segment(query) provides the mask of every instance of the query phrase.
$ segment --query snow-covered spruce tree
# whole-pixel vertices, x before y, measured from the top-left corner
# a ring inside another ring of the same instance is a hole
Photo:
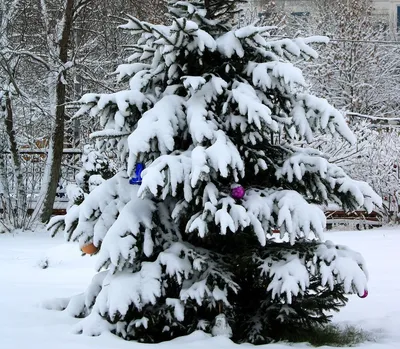
[[[68,210],[73,206],[78,206],[84,201],[86,196],[106,180],[112,178],[116,173],[113,162],[110,160],[104,152],[97,150],[91,145],[85,145],[83,148],[83,153],[81,158],[82,166],[81,170],[76,174],[75,179],[76,183],[67,185],[66,190],[67,196],[69,200],[67,210]],[[53,218],[52,224],[55,224],[56,229],[53,229],[53,234],[56,234],[59,229],[65,226],[65,215],[60,215]]]
[[[90,193],[96,186],[100,185],[103,181],[113,177],[115,174],[115,170],[114,170],[109,158],[102,151],[96,150],[93,146],[89,145],[85,145],[83,151],[82,160],[82,168],[75,177],[76,181],[76,187],[80,189],[84,193]]]
[[[118,150],[122,167],[114,176],[94,189],[79,206],[71,206],[64,220],[52,220],[48,229],[62,228],[70,240],[78,241],[81,247],[90,242],[99,247],[97,266],[99,271],[85,293],[57,303],[57,307],[83,319],[75,330],[80,333],[95,335],[108,330],[124,338],[150,342],[165,340],[201,329],[217,334],[225,333],[238,342],[262,343],[277,339],[291,339],[294,334],[328,322],[328,311],[337,310],[347,302],[346,294],[363,295],[367,288],[367,273],[362,256],[346,247],[321,241],[326,218],[317,204],[335,202],[350,210],[361,207],[369,211],[382,201],[366,183],[353,180],[337,165],[329,163],[318,150],[292,145],[302,139],[310,141],[317,132],[338,133],[350,142],[355,141],[340,113],[325,100],[308,94],[301,71],[288,62],[291,57],[316,57],[316,52],[307,44],[323,40],[319,37],[290,39],[269,39],[269,27],[248,26],[240,29],[233,29],[207,17],[201,1],[174,1],[170,4],[171,26],[154,25],[131,18],[123,28],[141,35],[127,64],[118,67],[119,79],[129,86],[114,94],[87,94],[80,99],[83,105],[78,115],[89,114],[100,119],[104,129],[93,134],[98,148]],[[272,229],[279,228],[284,242],[272,238]]]

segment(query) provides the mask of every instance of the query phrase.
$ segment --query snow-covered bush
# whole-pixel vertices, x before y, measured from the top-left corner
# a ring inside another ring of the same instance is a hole
[[[126,64],[119,66],[117,73],[126,89],[110,94],[87,94],[81,98],[82,106],[78,114],[99,117],[104,129],[93,134],[98,149],[116,149],[124,168],[92,190],[80,205],[71,206],[64,220],[55,219],[49,223],[50,231],[62,227],[69,240],[78,241],[81,246],[91,243],[100,248],[97,258],[98,273],[87,290],[64,304],[71,313],[84,318],[75,330],[80,333],[95,335],[108,330],[124,338],[150,342],[164,340],[200,329],[230,336],[236,341],[259,343],[290,337],[291,333],[328,321],[327,311],[336,310],[346,302],[346,293],[363,295],[367,287],[367,273],[363,258],[356,252],[322,239],[326,218],[317,204],[335,202],[347,209],[364,208],[369,211],[382,201],[366,183],[353,180],[338,166],[329,162],[317,149],[296,146],[301,139],[311,143],[314,133],[337,133],[349,142],[356,141],[341,114],[324,99],[308,94],[302,72],[289,61],[301,57],[312,58],[318,55],[308,44],[326,40],[320,37],[282,39],[269,37],[270,27],[247,26],[236,30],[209,17],[200,1],[171,1],[169,12],[172,20],[170,25],[154,25],[131,18],[123,28],[141,36]],[[271,232],[277,228],[286,242],[276,242]],[[142,174],[137,170],[145,165]],[[243,187],[244,197],[238,194]]]

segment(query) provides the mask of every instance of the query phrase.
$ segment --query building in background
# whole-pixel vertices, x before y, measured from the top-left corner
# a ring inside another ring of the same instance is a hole
[[[389,22],[390,28],[395,32],[400,32],[400,0],[373,0],[374,4],[375,10],[377,14],[387,18]]]
[[[388,21],[391,31],[400,33],[400,0],[373,0],[372,2],[374,6],[376,15],[379,16]],[[309,14],[311,10],[313,1],[317,0],[275,0],[276,8],[277,10],[294,15],[303,16]],[[262,13],[265,4],[269,2],[268,0],[250,0]],[[353,0],[347,0],[350,2]]]

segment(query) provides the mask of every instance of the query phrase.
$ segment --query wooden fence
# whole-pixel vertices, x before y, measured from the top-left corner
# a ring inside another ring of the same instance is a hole
[[[27,149],[22,148],[20,151],[24,183],[26,189],[28,208],[28,213],[33,211],[40,192],[46,164],[47,152],[43,149]],[[79,162],[81,154],[81,149],[65,148],[63,154],[61,172],[58,184],[56,199],[54,206],[54,213],[59,214],[65,213],[65,209],[68,201],[65,190],[68,184],[75,182],[75,176],[80,170]],[[13,193],[15,188],[15,181],[10,152],[4,152],[0,154],[4,163],[5,172],[3,175],[6,181],[6,186],[4,195],[10,195],[7,193]],[[1,199],[0,201],[0,214],[3,209]]]

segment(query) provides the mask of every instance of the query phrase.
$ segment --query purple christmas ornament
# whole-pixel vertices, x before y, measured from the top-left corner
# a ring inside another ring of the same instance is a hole
[[[130,184],[135,185],[139,185],[142,183],[142,179],[141,174],[145,167],[146,166],[142,163],[137,163],[135,169],[135,177],[131,178],[129,181]]]
[[[243,186],[239,185],[233,185],[231,189],[231,196],[235,199],[241,199],[243,198],[245,194],[245,190]]]
[[[361,295],[357,295],[361,298],[366,298],[368,295],[368,290],[364,290],[364,291],[363,295],[359,296]]]

